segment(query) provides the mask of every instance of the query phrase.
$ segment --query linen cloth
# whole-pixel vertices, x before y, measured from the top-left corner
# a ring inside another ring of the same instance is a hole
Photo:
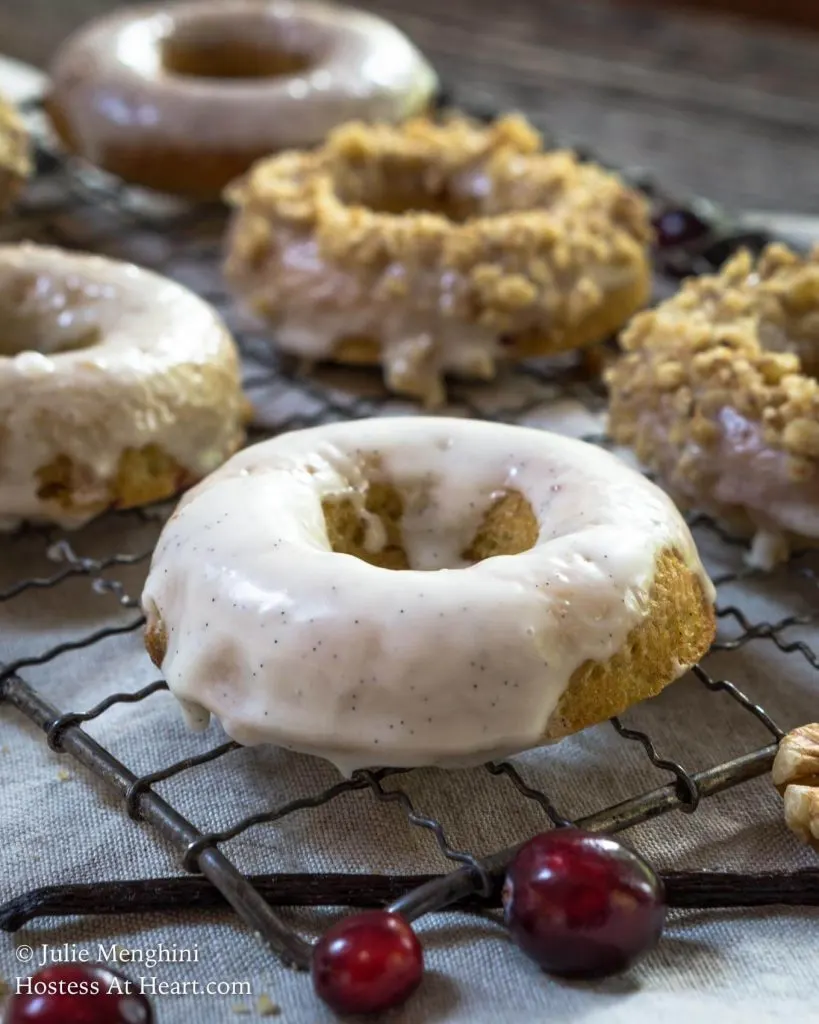
[[[445,912],[418,923],[428,966],[423,986],[408,1004],[388,1017],[395,1022],[629,1021],[767,1021],[790,1015],[797,1021],[819,1021],[815,948],[819,911],[777,910],[672,912],[661,946],[624,977],[591,984],[557,982],[542,974],[511,945],[496,917]],[[157,268],[218,303],[242,339],[257,426],[267,432],[350,415],[411,415],[412,406],[385,398],[376,373],[337,370],[306,377],[271,356],[265,333],[226,302],[219,279],[220,216],[114,196],[98,182],[52,170],[30,187],[18,217],[0,226],[3,239],[29,238],[103,252]],[[0,902],[42,885],[158,876],[180,872],[177,856],[147,825],[133,823],[105,786],[66,756],[48,752],[41,731],[0,703]],[[131,977],[152,976],[159,982],[250,982],[251,995],[159,995],[153,1000],[160,1024],[212,1024],[257,1017],[274,1002],[287,1024],[318,1024],[334,1018],[313,996],[307,976],[287,971],[233,913],[174,913],[161,915],[35,921],[15,936],[0,935],[0,975],[11,988],[30,968],[16,959],[20,946],[75,944],[96,959],[100,945],[148,950],[162,944],[196,951],[199,962],[122,967]],[[359,792],[242,835],[222,848],[244,872],[307,871],[430,872],[450,869],[429,833],[409,825],[402,810]],[[786,729],[817,719],[818,653],[816,555],[768,578],[756,576],[720,587],[720,608],[739,607],[751,626],[805,620],[772,630],[778,643],[805,642],[787,653],[766,635],[710,656],[705,665],[713,678],[730,678]],[[784,828],[780,800],[766,776],[704,801],[695,814],[672,813],[628,831],[627,839],[660,869],[785,870],[818,863]],[[33,589],[0,604],[0,661],[25,659],[104,627],[131,622],[147,564],[93,568],[50,589]],[[249,814],[325,788],[339,779],[335,769],[321,761],[271,748],[238,751],[156,788],[201,830],[220,829]],[[527,782],[547,792],[562,813],[577,818],[668,782],[670,778],[606,724],[550,748],[514,759]],[[441,820],[451,846],[481,855],[513,843],[545,826],[545,814],[504,780],[476,771],[418,771],[389,782],[409,793],[417,810]],[[624,722],[649,732],[659,752],[697,771],[770,742],[767,731],[734,701],[689,677],[624,716]],[[585,437],[603,429],[601,402],[572,371],[536,370],[506,374],[496,385],[454,388],[451,415],[489,415]],[[113,691],[134,691],[156,677],[137,630],[20,670],[60,710],[85,710]],[[149,552],[160,526],[157,520],[126,514],[108,517],[70,537],[43,530],[0,541],[0,591],[25,578],[52,575],[73,560]],[[161,692],[136,705],[117,705],[86,728],[138,775],[203,751],[224,739],[216,725],[205,736],[188,733],[171,696]],[[743,552],[704,527],[695,532],[710,569],[716,574],[741,570]],[[337,912],[285,911],[306,936],[315,936]],[[735,613],[724,611],[719,636],[727,644],[745,632]]]

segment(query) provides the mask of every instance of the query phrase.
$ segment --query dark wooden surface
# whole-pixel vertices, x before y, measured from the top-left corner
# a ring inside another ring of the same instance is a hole
[[[748,16],[795,26],[819,30],[819,6],[812,0],[667,0],[679,5],[719,11],[742,16]],[[640,0],[646,3],[655,3],[657,0]]]
[[[590,0],[359,0],[360,5],[381,13],[408,31],[446,76],[474,98],[505,108],[516,108],[553,127],[564,141],[590,146],[613,163],[647,165],[674,188],[708,195],[734,208],[761,208],[819,213],[819,34],[790,32],[772,26],[651,5],[633,5]],[[112,0],[0,0],[0,50],[23,59],[44,65],[64,35],[83,20],[118,5]]]

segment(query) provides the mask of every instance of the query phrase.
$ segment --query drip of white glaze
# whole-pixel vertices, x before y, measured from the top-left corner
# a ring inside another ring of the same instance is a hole
[[[247,305],[274,326],[275,347],[306,359],[318,360],[335,358],[346,339],[367,339],[374,348],[372,359],[382,364],[388,386],[397,391],[422,396],[430,406],[439,405],[444,394],[443,377],[449,374],[470,379],[493,380],[499,362],[508,357],[507,333],[480,323],[469,322],[451,312],[458,292],[464,290],[464,278],[451,270],[414,268],[411,275],[399,261],[381,270],[381,281],[397,284],[401,297],[397,299],[387,287],[379,291],[375,282],[337,265],[322,254],[317,240],[276,224],[275,241],[266,260],[260,262],[236,260],[227,272],[232,286]],[[607,297],[633,285],[637,271],[633,262],[611,265],[590,260],[584,271],[586,280]],[[546,335],[556,327],[551,318],[541,314],[533,322],[530,314],[522,314],[521,330],[537,327]],[[571,193],[562,204],[554,202],[551,209],[557,220],[572,213]],[[237,234],[243,213],[237,214],[231,232]]]
[[[671,491],[683,504],[709,513],[743,534],[754,534],[746,558],[747,564],[768,571],[787,558],[793,547],[819,540],[819,475],[796,480],[788,469],[791,459],[788,453],[767,443],[760,424],[747,418],[731,407],[722,408],[717,419],[720,431],[716,445],[702,446],[690,437],[681,450],[669,439],[676,414],[669,401],[660,411],[647,411],[640,418],[642,429],[650,430],[655,444],[655,464]]]
[[[387,535],[385,526],[380,518],[363,507],[363,493],[359,492],[359,516],[363,521],[365,529],[364,548],[367,552],[373,554],[383,551],[387,542]]]
[[[714,498],[722,504],[744,506],[756,524],[762,527],[819,539],[819,477],[803,480],[794,480],[787,470],[790,458],[787,452],[771,447],[763,438],[761,425],[750,421],[732,408],[724,408],[719,418],[722,429],[720,448],[714,460]]]
[[[588,660],[607,661],[648,613],[648,596],[660,551],[674,548],[698,576],[709,599],[715,593],[701,566],[690,532],[668,496],[613,456],[581,442],[525,428],[441,418],[401,418],[347,423],[294,432],[244,450],[185,497],[160,538],[142,599],[150,625],[163,624],[168,641],[163,670],[174,694],[216,714],[231,737],[244,744],[268,742],[326,757],[346,773],[365,765],[467,764],[537,745],[574,670]],[[396,486],[404,499],[403,536],[411,570],[393,572],[331,550],[321,501],[360,492],[367,465],[369,473]],[[461,556],[497,492],[512,489],[526,496],[539,523],[539,537],[532,550],[465,566]]]
[[[722,433],[720,447],[713,464],[714,479],[713,496],[716,506],[742,507],[757,530],[746,558],[748,565],[768,571],[788,558],[794,537],[819,540],[819,477],[802,480],[794,480],[789,472],[790,457],[787,452],[773,448],[764,441],[760,424],[749,421],[734,409],[726,408],[719,414]]]
[[[154,443],[193,476],[205,476],[235,450],[241,439],[242,399],[237,355],[232,340],[216,312],[201,299],[174,282],[137,267],[100,257],[25,244],[0,246],[0,529],[12,529],[22,520],[47,520],[69,527],[83,524],[105,503],[122,454]],[[72,460],[78,478],[71,509],[62,510],[38,496],[38,471],[62,455]]]
[[[808,540],[819,540],[819,478],[794,479],[789,472],[790,457],[787,452],[772,447],[763,439],[761,424],[749,420],[734,409],[727,407],[718,415],[721,431],[718,447],[703,449],[693,442],[688,443],[685,454],[692,464],[702,466],[704,471],[691,481],[682,474],[675,474],[672,483],[675,491],[688,501],[730,522],[739,518],[750,524],[755,533],[746,557],[749,565],[768,571],[787,558],[794,543],[800,544]],[[668,459],[675,457],[669,446]]]

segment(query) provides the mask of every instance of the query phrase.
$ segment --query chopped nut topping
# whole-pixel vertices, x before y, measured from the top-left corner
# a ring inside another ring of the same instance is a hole
[[[31,161],[27,133],[22,120],[16,109],[4,99],[0,98],[0,170],[16,178],[24,178],[31,172]]]
[[[688,280],[674,297],[635,318],[620,337],[624,354],[605,376],[610,388],[610,431],[617,442],[636,446],[640,457],[678,496],[726,518],[742,512],[757,529],[792,529],[779,520],[771,498],[808,508],[819,506],[819,382],[810,375],[819,372],[819,247],[806,259],[777,244],[768,246],[756,263],[745,250],[730,259],[718,274]]]
[[[809,724],[792,731],[781,742],[772,769],[772,780],[784,798],[785,823],[800,839],[819,850],[819,724]]]
[[[273,1017],[281,1014],[281,1008],[275,1003],[271,999],[265,992],[258,997],[256,1004],[256,1012],[258,1016],[265,1017]]]
[[[323,315],[336,324],[340,314],[361,321],[363,310],[375,308],[383,360],[389,362],[388,349],[412,318],[438,344],[447,327],[468,326],[493,336],[522,337],[538,331],[552,342],[549,350],[571,347],[571,333],[599,316],[611,294],[632,288],[635,296],[616,322],[620,323],[645,299],[648,277],[647,247],[651,232],[645,201],[612,174],[567,152],[544,152],[540,135],[520,117],[505,117],[486,127],[459,117],[440,123],[417,117],[398,127],[352,123],[335,130],[320,149],[309,152],[286,152],[260,162],[226,193],[237,210],[226,268],[228,278],[258,312],[286,326]],[[325,285],[320,290],[307,284],[304,269],[308,262]]]
[[[793,731],[784,737],[780,744],[772,769],[772,777],[775,785],[783,792],[785,787],[793,782],[819,786],[819,724],[808,724]]]

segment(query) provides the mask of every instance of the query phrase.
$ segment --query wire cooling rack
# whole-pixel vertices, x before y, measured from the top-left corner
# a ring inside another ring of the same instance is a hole
[[[122,574],[147,562],[169,506],[110,515],[140,538],[138,549],[82,555],[83,537],[32,528],[0,544],[39,548],[56,566],[51,574],[14,580],[0,591],[0,613],[35,592],[66,593],[71,581],[84,576],[98,594],[111,596],[120,606],[123,620],[88,633],[76,630],[63,642],[0,667],[0,700],[17,709],[44,732],[49,747],[70,755],[112,787],[129,816],[144,820],[172,845],[186,870],[205,876],[236,911],[288,965],[307,967],[312,947],[272,907],[285,900],[274,883],[263,891],[233,863],[221,847],[258,827],[334,803],[345,794],[367,790],[378,804],[397,804],[412,827],[428,831],[453,870],[417,885],[405,877],[301,875],[288,877],[293,902],[360,905],[383,893],[398,896],[391,905],[411,920],[476,894],[489,895],[514,846],[481,857],[449,843],[445,822],[418,810],[405,785],[408,770],[364,770],[325,788],[300,793],[261,812],[225,823],[219,830],[201,831],[155,787],[207,766],[215,777],[238,744],[223,742],[149,772],[136,774],[84,728],[120,706],[146,704],[168,687],[159,679],[132,693],[120,692],[113,677],[104,700],[88,710],[66,711],[50,702],[26,678],[31,670],[143,627],[137,598]],[[273,352],[264,331],[234,307],[222,287],[219,269],[224,212],[218,207],[187,207],[170,200],[149,199],[92,171],[74,166],[40,145],[37,173],[14,220],[1,226],[4,240],[26,239],[135,260],[190,286],[221,310],[238,341],[244,358],[245,387],[257,411],[251,439],[340,419],[414,413],[413,407],[385,392],[375,372],[335,368],[308,375],[296,362]],[[724,717],[727,737],[737,715],[755,718],[769,742],[727,758],[715,752],[713,765],[697,770],[662,754],[649,732],[613,719],[611,726],[623,743],[642,751],[658,785],[610,806],[577,816],[557,806],[545,784],[530,785],[526,771],[511,761],[487,764],[479,770],[506,784],[502,799],[516,798],[537,808],[546,826],[576,823],[593,830],[620,831],[676,809],[694,813],[702,800],[768,772],[784,728],[734,683],[699,666],[692,670],[706,715]],[[448,413],[498,421],[558,426],[599,445],[609,444],[600,427],[606,397],[587,367],[570,359],[554,363],[534,362],[513,369],[493,387],[454,384]],[[763,641],[787,658],[798,658],[819,672],[819,656],[807,640],[792,637],[794,628],[811,625],[813,617],[792,611],[771,621],[757,621],[743,609],[741,585],[755,575],[741,562],[741,545],[705,516],[689,519],[720,591],[730,597],[717,608],[720,622],[735,627],[733,635],[714,646],[726,658],[753,641]],[[743,231],[704,201],[675,204],[643,174],[628,175],[672,221],[667,245],[657,253],[658,280],[710,270],[741,244],[758,248],[766,239]],[[786,592],[808,589],[808,608],[819,596],[819,561],[805,552],[778,571]],[[0,921],[11,930],[28,918],[18,907]],[[727,694],[728,705],[714,694]]]

